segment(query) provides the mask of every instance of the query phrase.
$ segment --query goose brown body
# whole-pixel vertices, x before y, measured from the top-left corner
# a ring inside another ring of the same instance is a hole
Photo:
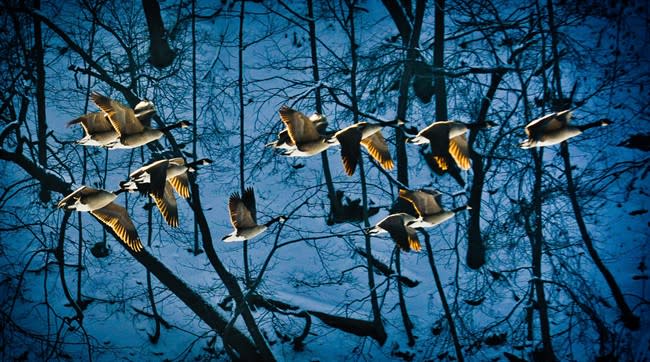
[[[361,156],[360,145],[363,145],[374,159],[385,169],[389,170],[393,168],[393,163],[388,146],[381,132],[382,126],[365,122],[360,122],[342,129],[334,134],[336,142],[330,141],[330,143],[337,143],[341,145],[341,156],[345,172],[349,176],[353,175]]]
[[[258,235],[267,229],[267,225],[257,225],[255,194],[253,188],[247,188],[241,197],[238,192],[231,194],[228,205],[230,218],[234,231],[221,240],[229,242],[249,240]]]
[[[441,205],[441,195],[439,192],[425,189],[412,191],[401,189],[398,196],[412,204],[418,216],[417,220],[410,225],[414,228],[421,227],[426,228],[438,225],[450,219],[458,212],[470,208],[467,206],[462,207],[452,210],[444,210]]]
[[[396,214],[391,214],[381,220],[373,227],[366,232],[371,235],[383,233],[387,232],[400,249],[407,252],[412,250],[417,251],[421,251],[421,246],[418,239],[416,230],[410,225],[417,220],[411,215],[404,213],[394,213]]]
[[[283,143],[287,145],[284,155],[295,157],[308,157],[322,152],[331,146],[327,141],[327,137],[320,133],[313,121],[302,113],[286,106],[282,106],[279,111],[280,116],[282,121],[285,125],[290,140]]]
[[[75,119],[67,123],[68,128],[69,127],[75,124],[80,124],[84,131],[84,137],[76,142],[85,146],[108,146],[119,141],[119,135],[106,116],[105,113],[100,111],[86,114]]]
[[[135,251],[141,251],[143,247],[138,235],[137,231],[125,208],[112,201],[118,196],[113,193],[107,191],[84,186],[82,186],[65,197],[58,203],[58,207],[62,208],[88,212],[102,223],[111,228],[120,239],[131,249]]]
[[[526,149],[536,147],[542,147],[556,145],[580,134],[587,129],[600,126],[606,126],[612,123],[606,119],[582,125],[576,126],[570,124],[573,113],[569,110],[564,111],[552,113],[539,118],[532,121],[525,127],[525,131],[528,138],[520,143],[520,147]]]
[[[414,137],[407,142],[418,144],[430,144],[432,153],[435,161],[442,170],[448,170],[449,155],[461,169],[466,170],[471,167],[469,148],[465,134],[468,130],[468,126],[462,122],[450,121],[439,121],[432,124],[422,130]]]
[[[207,159],[200,160],[195,163],[186,164],[184,158],[178,157],[179,158],[164,159],[152,162],[132,172],[129,176],[129,180],[121,183],[121,189],[129,191],[139,191],[150,195],[166,221],[170,226],[175,227],[179,226],[177,203],[176,199],[173,193],[174,189],[181,197],[189,198],[190,194],[189,182],[187,171],[191,170],[199,164],[205,164],[213,162]]]
[[[92,93],[91,98],[96,105],[106,114],[111,124],[119,136],[119,143],[110,148],[133,148],[138,147],[159,139],[165,132],[174,128],[187,127],[191,124],[185,120],[160,129],[153,128],[143,125],[142,121],[136,117],[135,110],[115,100],[97,93]],[[153,106],[150,102],[146,102],[140,107],[136,106],[140,113],[147,116],[140,117],[150,117],[153,110]],[[150,106],[151,110],[147,110]]]

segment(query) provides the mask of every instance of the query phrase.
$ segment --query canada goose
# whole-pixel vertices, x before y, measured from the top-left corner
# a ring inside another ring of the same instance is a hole
[[[468,170],[471,166],[470,159],[469,148],[465,134],[469,130],[474,130],[491,127],[496,124],[490,121],[468,124],[456,121],[439,121],[433,123],[419,132],[416,136],[406,140],[408,143],[421,144],[429,143],[434,158],[442,170],[448,170],[450,161],[449,156],[451,156],[458,166],[464,170]]]
[[[85,136],[76,143],[86,146],[100,146],[112,148],[124,148],[119,142],[119,135],[111,123],[106,113],[101,111],[86,114],[68,122],[67,127],[80,123],[84,131]],[[152,102],[147,101],[142,101],[135,106],[134,111],[135,117],[142,122],[148,121],[155,112]]]
[[[119,102],[95,92],[90,95],[93,101],[108,117],[110,122],[119,135],[119,147],[112,148],[134,148],[159,139],[166,131],[177,128],[185,128],[191,125],[189,121],[181,121],[160,129],[153,128],[143,125],[140,119],[136,115],[135,111]],[[146,101],[140,103],[136,108],[141,118],[146,118],[151,116],[154,111],[153,106],[151,102]]]
[[[334,138],[330,138],[328,142],[333,143],[338,142],[341,146],[341,156],[346,174],[350,176],[354,174],[361,155],[360,149],[360,145],[364,146],[375,160],[379,162],[384,169],[391,170],[393,167],[393,163],[388,146],[381,132],[382,125],[365,122],[359,122],[340,130],[334,134]]]
[[[289,132],[287,128],[285,128],[279,132],[276,140],[267,144],[266,146],[281,150],[287,151],[296,148],[296,146],[289,135]],[[326,135],[326,129],[328,125],[327,119],[325,116],[315,113],[308,118],[313,124],[317,132],[321,135]]]
[[[610,125],[612,122],[607,119],[603,119],[583,125],[577,126],[570,125],[572,114],[571,110],[565,110],[557,113],[552,113],[532,121],[524,128],[528,138],[520,143],[520,147],[525,149],[555,145],[580,134],[587,129],[602,126]]]
[[[128,191],[132,192],[137,191],[151,196],[166,222],[172,227],[178,227],[179,225],[177,201],[173,193],[173,189],[180,195],[185,198],[189,198],[189,182],[186,171],[194,172],[198,165],[204,165],[213,162],[208,159],[203,159],[190,163],[186,164],[184,158],[178,157],[179,158],[165,159],[152,162],[132,172],[129,176],[129,180],[120,183],[121,190],[118,192]]]
[[[282,121],[285,125],[290,139],[290,143],[285,143],[287,146],[283,155],[294,157],[308,157],[319,153],[325,150],[331,146],[327,141],[327,137],[319,133],[313,121],[300,112],[293,109],[285,105],[280,108],[279,113]],[[292,143],[295,147],[291,146]]]
[[[235,230],[221,239],[225,242],[243,241],[251,239],[263,232],[271,225],[276,222],[287,220],[284,216],[276,217],[261,225],[257,224],[256,211],[256,205],[254,192],[253,188],[247,188],[241,197],[237,192],[231,194],[228,205],[231,222]]]
[[[88,212],[104,224],[111,228],[115,233],[128,247],[137,252],[142,250],[143,248],[136,229],[125,208],[113,202],[117,198],[117,194],[106,191],[85,186],[82,186],[65,197],[58,204],[58,208],[72,209],[84,212]]]
[[[464,210],[471,209],[469,206],[462,206],[446,212],[441,206],[440,200],[442,195],[439,192],[425,189],[413,191],[402,189],[399,192],[399,197],[411,203],[419,217],[416,221],[409,225],[414,228],[422,227],[424,228],[436,226],[451,218],[457,213]]]
[[[189,198],[189,181],[186,172],[195,172],[198,166],[206,165],[212,163],[212,160],[205,158],[186,164],[182,156],[177,158],[163,159],[149,163],[132,172],[129,176],[129,181],[119,183],[121,187],[130,191],[143,190],[143,185],[139,186],[136,184],[149,184],[146,190],[159,196],[162,195],[164,186],[163,180],[167,180],[180,196],[185,198]]]
[[[81,124],[85,135],[82,139],[78,140],[77,143],[86,146],[107,146],[118,141],[119,136],[106,116],[105,113],[100,111],[86,114],[68,122],[66,127],[69,127],[75,124]]]
[[[391,237],[398,246],[403,250],[407,252],[412,250],[420,252],[421,248],[417,235],[416,230],[410,225],[415,222],[416,218],[411,215],[404,213],[397,213],[389,215],[380,221],[373,227],[367,230],[367,234],[372,235],[388,232]]]

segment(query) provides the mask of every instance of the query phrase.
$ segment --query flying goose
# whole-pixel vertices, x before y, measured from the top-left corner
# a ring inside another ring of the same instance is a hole
[[[441,206],[440,200],[442,195],[438,192],[424,189],[412,191],[401,189],[399,191],[399,197],[411,203],[419,217],[416,221],[409,225],[414,228],[422,227],[426,228],[438,225],[451,218],[457,213],[464,210],[471,209],[469,206],[462,206],[446,212]]]
[[[474,130],[492,127],[496,124],[490,121],[468,124],[457,121],[439,121],[433,123],[419,132],[416,136],[405,140],[409,143],[418,144],[430,144],[432,153],[435,160],[443,171],[449,168],[450,156],[461,169],[467,170],[471,167],[469,150],[469,146],[465,135],[468,130]]]
[[[563,111],[549,114],[530,122],[525,128],[528,138],[520,143],[520,147],[525,149],[555,145],[580,134],[587,129],[596,127],[609,125],[613,122],[607,119],[603,119],[583,125],[577,126],[570,125],[572,114],[571,110],[565,110]]]
[[[103,190],[93,188],[86,186],[82,186],[65,197],[58,204],[58,208],[72,209],[83,212],[88,212],[102,223],[111,228],[120,239],[131,249],[137,252],[142,250],[143,248],[136,229],[125,208],[113,202],[117,196],[116,194]]]
[[[287,151],[296,148],[296,146],[289,135],[289,132],[287,128],[285,128],[279,132],[276,140],[267,144],[266,146],[281,150]],[[317,132],[321,135],[326,135],[326,129],[328,125],[327,119],[325,116],[315,113],[308,118],[313,124]]]
[[[83,115],[67,123],[67,128],[75,124],[81,124],[85,135],[82,139],[78,140],[77,143],[86,146],[107,146],[115,143],[119,140],[119,136],[106,116],[105,113],[100,111],[101,112],[94,112]]]
[[[255,195],[253,188],[247,188],[241,197],[237,191],[230,196],[228,205],[231,222],[234,228],[233,232],[221,238],[225,242],[229,242],[249,240],[263,232],[271,225],[276,222],[286,220],[285,216],[281,216],[273,218],[266,223],[261,225],[257,224]]]
[[[203,159],[190,163],[186,164],[184,158],[178,157],[179,158],[165,159],[152,162],[132,172],[129,176],[129,180],[120,183],[121,191],[128,191],[132,192],[137,191],[150,195],[166,221],[171,227],[179,227],[178,211],[176,199],[173,193],[173,189],[181,196],[185,198],[189,198],[190,194],[189,182],[187,172],[194,172],[199,165],[206,165],[213,161],[208,159]]]
[[[374,159],[379,162],[384,169],[391,170],[393,167],[393,163],[388,146],[381,132],[383,125],[373,124],[366,122],[359,122],[340,130],[334,134],[334,138],[329,139],[329,143],[339,143],[341,146],[341,156],[346,174],[350,176],[354,174],[357,165],[361,156],[360,145],[363,145]]]
[[[81,116],[67,123],[67,127],[77,124],[81,124],[85,136],[76,143],[86,146],[99,146],[113,148],[124,148],[119,142],[119,135],[111,123],[106,113],[102,111],[97,112],[92,112]],[[147,101],[140,101],[134,109],[135,117],[142,122],[150,119],[155,113],[152,102]]]
[[[90,95],[93,101],[106,115],[119,136],[119,147],[112,148],[133,148],[138,147],[158,139],[167,131],[172,129],[189,127],[191,124],[187,121],[181,121],[160,129],[153,128],[144,125],[136,115],[135,110],[115,100],[95,92]],[[135,108],[139,113],[141,118],[151,117],[155,111],[151,102],[146,101],[141,103]]]
[[[421,247],[417,235],[416,230],[410,225],[416,221],[416,218],[406,213],[395,213],[389,215],[380,221],[373,227],[366,231],[368,235],[373,235],[387,232],[398,246],[401,249],[407,252],[412,250],[415,251],[420,251]]]
[[[319,133],[317,128],[313,121],[302,113],[285,105],[280,108],[279,113],[282,121],[286,127],[287,133],[290,139],[285,143],[287,146],[283,155],[295,157],[308,157],[319,153],[329,148],[332,144],[327,142],[327,137]]]

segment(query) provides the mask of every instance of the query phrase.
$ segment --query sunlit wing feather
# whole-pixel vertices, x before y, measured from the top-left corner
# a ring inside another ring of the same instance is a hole
[[[421,245],[418,238],[416,230],[408,226],[405,226],[406,231],[408,235],[408,241],[410,249],[416,252],[422,251],[421,250]]]
[[[423,217],[435,214],[443,211],[440,205],[440,193],[436,192],[432,193],[419,190],[411,191],[401,189],[399,193],[400,197],[410,202],[413,206],[420,217]]]
[[[252,227],[256,225],[254,221],[250,212],[240,197],[239,193],[234,193],[230,196],[229,203],[229,212],[232,225],[236,229]]]
[[[152,193],[150,194],[157,206],[166,222],[173,227],[178,227],[179,225],[178,212],[177,203],[172,190],[170,183],[166,182],[164,188],[164,192],[162,196],[158,196]]]
[[[310,119],[300,112],[292,109],[286,106],[282,106],[279,111],[280,116],[288,131],[289,135],[295,144],[298,145],[302,143],[316,141],[321,137],[313,123]]]
[[[373,158],[380,163],[380,164],[384,169],[391,170],[394,166],[387,143],[382,135],[381,131],[377,131],[377,132],[366,138],[361,141],[361,143],[368,151]]]
[[[398,214],[391,215],[380,222],[378,226],[387,231],[396,244],[404,251],[416,250],[420,250],[419,242],[415,233],[415,230],[405,225],[402,216]]]
[[[114,128],[110,122],[106,117],[104,112],[92,112],[79,117],[67,123],[67,127],[75,124],[80,123],[84,130],[86,134],[92,134],[111,131],[114,131]]]
[[[464,134],[453,138],[449,142],[449,152],[459,167],[464,170],[468,170],[471,166],[471,163],[469,155],[469,148],[467,140]]]
[[[136,229],[125,208],[114,203],[110,203],[110,204],[100,209],[89,212],[101,222],[111,228],[120,239],[131,249],[137,252],[142,250],[143,248]]]
[[[530,137],[534,137],[539,134],[564,128],[570,122],[571,114],[571,110],[566,110],[561,112],[549,114],[532,121],[525,127],[526,134]]]
[[[168,179],[168,181],[180,196],[186,199],[190,197],[190,192],[189,181],[187,173],[182,174]]]
[[[142,124],[135,116],[134,110],[117,101],[97,93],[92,93],[91,97],[93,101],[101,110],[107,114],[110,121],[113,126],[120,135],[129,134],[135,134],[143,132],[144,128]]]
[[[438,166],[442,171],[446,171],[448,168],[448,164],[446,158],[442,156],[435,156],[434,154],[433,158],[435,162],[436,162]]]

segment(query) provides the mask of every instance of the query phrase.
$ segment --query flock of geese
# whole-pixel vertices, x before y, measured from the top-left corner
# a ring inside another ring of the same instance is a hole
[[[135,227],[125,208],[113,202],[119,193],[126,192],[139,192],[152,198],[167,224],[174,228],[179,226],[177,203],[174,192],[185,199],[190,197],[188,172],[195,172],[198,167],[213,162],[206,158],[187,164],[182,157],[155,160],[132,172],[127,181],[120,182],[120,188],[112,192],[85,186],[80,187],[59,202],[58,207],[89,213],[112,230],[133,251],[141,251],[143,247]],[[362,162],[361,145],[383,169],[390,170],[395,166],[381,129],[387,126],[403,128],[403,122],[396,121],[376,123],[359,122],[337,131],[327,131],[327,119],[318,113],[309,117],[287,106],[282,106],[278,112],[285,127],[268,146],[289,157],[307,157],[316,155],[334,146],[340,146],[343,168],[347,175],[353,175],[359,162]],[[138,147],[159,139],[166,131],[190,126],[189,122],[183,121],[158,129],[149,126],[150,120],[156,113],[152,102],[144,100],[132,108],[98,93],[91,93],[91,99],[101,111],[87,114],[70,121],[67,125],[82,124],[85,136],[77,142],[85,146],[98,146],[110,149],[126,149]],[[407,212],[393,212],[365,231],[369,235],[387,233],[402,251],[421,251],[416,228],[430,228],[449,220],[457,213],[471,208],[467,205],[446,211],[441,204],[441,194],[434,190],[423,189],[415,190],[399,189],[399,197],[413,208]],[[470,151],[466,136],[469,130],[487,129],[496,125],[490,121],[469,124],[456,121],[437,121],[405,140],[408,144],[429,145],[435,162],[444,171],[453,163],[465,171],[471,167]],[[580,134],[587,129],[612,124],[606,119],[578,126],[570,124],[572,114],[570,109],[546,115],[531,122],[525,127],[527,138],[519,146],[525,149],[555,145]],[[284,216],[275,217],[263,224],[257,222],[255,194],[253,188],[247,188],[242,195],[236,192],[230,195],[228,206],[233,231],[221,239],[225,242],[249,240],[262,233],[273,223],[287,220]]]

